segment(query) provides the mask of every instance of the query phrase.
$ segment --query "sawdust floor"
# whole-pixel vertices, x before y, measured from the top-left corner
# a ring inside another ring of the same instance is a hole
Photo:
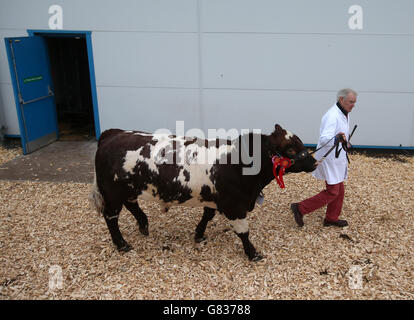
[[[147,238],[140,233],[133,217],[124,208],[120,220],[121,232],[134,249],[126,254],[118,253],[112,243],[103,218],[89,209],[87,199],[91,185],[87,183],[66,183],[31,181],[0,181],[0,299],[414,299],[414,258],[412,251],[414,244],[414,158],[408,156],[373,157],[357,154],[351,156],[350,176],[346,184],[346,197],[342,215],[351,225],[344,229],[322,227],[324,209],[319,210],[305,217],[305,225],[301,230],[296,226],[289,209],[289,204],[315,194],[324,186],[307,174],[292,174],[285,177],[286,190],[280,190],[274,182],[266,187],[264,204],[249,214],[251,241],[266,258],[258,263],[250,263],[244,254],[240,240],[230,229],[225,218],[218,214],[207,227],[207,242],[195,245],[193,238],[195,228],[202,215],[202,209],[173,208],[167,213],[162,213],[156,204],[147,201],[140,204],[149,217],[150,234]]]

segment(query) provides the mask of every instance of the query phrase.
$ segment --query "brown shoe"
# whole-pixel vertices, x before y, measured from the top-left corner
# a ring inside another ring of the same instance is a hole
[[[345,220],[338,220],[334,222],[329,221],[325,219],[324,218],[323,226],[327,227],[329,226],[344,227],[348,226],[348,222]]]
[[[303,215],[300,213],[298,203],[292,203],[290,207],[292,212],[293,212],[294,218],[299,227],[303,227],[304,224],[303,219]]]

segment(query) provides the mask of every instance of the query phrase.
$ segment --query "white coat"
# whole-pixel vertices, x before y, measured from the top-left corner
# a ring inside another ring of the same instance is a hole
[[[333,137],[340,132],[343,132],[348,139],[349,135],[349,113],[347,118],[341,110],[335,104],[325,113],[321,120],[320,133],[317,148],[329,142],[328,144],[315,153],[315,158],[319,161],[334,144],[334,139],[330,140]],[[327,184],[336,184],[342,182],[348,178],[348,165],[346,157],[346,153],[343,149],[340,153],[338,158],[335,157],[335,148],[327,157],[312,173],[314,177],[321,180],[325,180]],[[341,143],[338,148],[341,149]]]

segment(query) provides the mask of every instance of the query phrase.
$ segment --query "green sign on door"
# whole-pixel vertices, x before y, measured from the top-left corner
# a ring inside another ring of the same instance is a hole
[[[41,80],[44,78],[40,75],[38,76],[34,76],[26,78],[24,78],[23,83],[26,83],[24,84],[28,83]]]

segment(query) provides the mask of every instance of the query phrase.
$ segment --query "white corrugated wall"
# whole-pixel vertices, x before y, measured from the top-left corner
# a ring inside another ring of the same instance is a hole
[[[92,30],[92,37],[101,130],[116,127],[154,131],[162,127],[174,131],[176,120],[184,120],[185,129],[200,128],[206,133],[209,128],[258,128],[269,133],[276,122],[296,133],[311,145],[317,141],[321,116],[334,103],[337,89],[350,86],[359,92],[358,103],[351,115],[351,123],[360,125],[352,141],[357,145],[414,147],[414,65],[412,57],[414,50],[414,2],[407,0],[370,0],[358,1],[357,12],[354,1],[308,0],[126,0],[119,1],[98,0],[53,1],[63,9],[63,30]],[[27,29],[48,29],[51,15],[48,11],[52,3],[45,0],[0,0],[0,34],[2,38],[27,35]],[[0,47],[0,101],[9,135],[20,135],[5,48],[3,43]]]

